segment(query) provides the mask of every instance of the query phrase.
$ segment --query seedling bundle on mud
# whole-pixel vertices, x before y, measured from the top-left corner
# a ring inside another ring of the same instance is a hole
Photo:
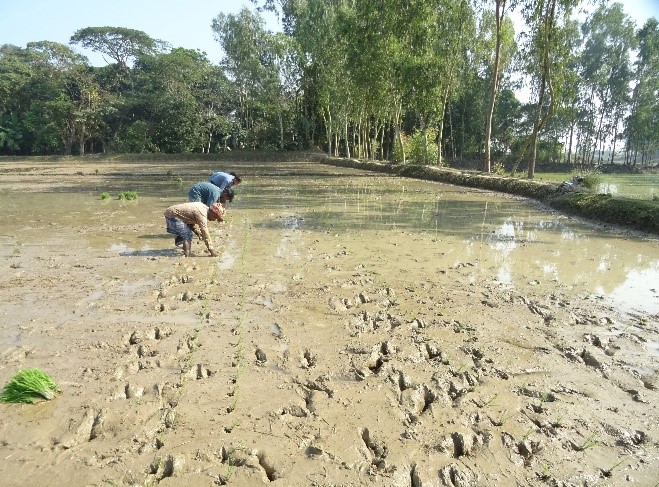
[[[0,396],[0,401],[10,403],[32,403],[43,400],[51,400],[61,391],[59,387],[48,374],[41,370],[36,368],[25,369],[17,373],[8,384],[4,387]]]

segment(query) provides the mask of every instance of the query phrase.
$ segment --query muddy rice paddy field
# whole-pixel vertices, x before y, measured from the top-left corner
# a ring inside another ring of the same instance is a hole
[[[0,485],[5,486],[399,486],[659,486],[659,246],[656,237],[602,228],[546,210],[531,201],[501,194],[307,162],[130,162],[85,160],[56,161],[0,161],[0,204],[2,208],[0,310],[0,381],[5,385],[20,368],[39,367],[50,374],[63,391],[53,400],[30,404],[0,404]],[[217,170],[236,171],[244,178],[224,223],[211,223],[211,235],[220,257],[209,257],[202,242],[193,242],[192,257],[184,259],[165,230],[164,211],[169,205],[186,201],[188,188]],[[137,201],[118,200],[121,191],[137,191]]]

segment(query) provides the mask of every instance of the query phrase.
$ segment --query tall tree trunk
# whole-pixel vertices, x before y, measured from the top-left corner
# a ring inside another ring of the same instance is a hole
[[[332,131],[331,127],[332,121],[331,113],[328,106],[324,118],[325,123],[327,138],[327,152],[328,156],[332,157]]]
[[[490,89],[488,105],[486,114],[484,168],[487,173],[491,172],[491,142],[492,122],[494,109],[499,83],[499,69],[502,32],[501,32],[503,20],[505,13],[505,8],[506,0],[495,0],[496,7],[495,12],[496,37],[494,62],[492,72],[492,80]]]
[[[401,128],[402,108],[402,103],[397,103],[396,108],[394,113],[395,135],[394,134],[395,141],[399,146],[401,150],[402,158],[402,163],[405,164],[406,162],[406,156],[405,149],[403,141]]]
[[[598,126],[595,136],[595,142],[593,147],[593,151],[591,156],[590,165],[594,164],[595,153],[599,146],[600,155],[598,159],[601,158],[602,130],[603,120],[604,116],[604,112],[602,112],[599,119]]]
[[[544,21],[544,36],[543,69],[542,73],[536,123],[534,124],[533,143],[533,155],[528,167],[528,178],[533,180],[537,156],[537,147],[539,134],[546,121],[553,113],[555,103],[553,89],[551,69],[551,58],[552,50],[550,41],[555,25],[555,18],[556,0],[551,0]],[[549,91],[549,106],[546,112],[542,114],[545,96],[545,91]]]
[[[613,137],[612,147],[611,151],[610,164],[613,164],[616,150],[616,142],[618,130],[617,129],[618,122],[619,121],[615,120],[615,127]]]
[[[438,124],[437,145],[437,162],[438,166],[443,166],[443,137],[444,125],[447,107],[448,102],[448,98],[450,89],[447,87],[444,92],[444,94],[441,106],[441,116]]]
[[[571,162],[572,147],[574,131],[574,125],[575,127],[574,121],[571,125],[569,134],[568,147],[568,153],[567,164],[570,164]]]

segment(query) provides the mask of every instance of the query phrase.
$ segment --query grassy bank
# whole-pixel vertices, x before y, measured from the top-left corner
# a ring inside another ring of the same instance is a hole
[[[322,157],[318,161],[327,164],[376,171],[407,177],[441,182],[514,194],[538,200],[551,207],[566,213],[604,223],[659,235],[659,201],[618,197],[586,191],[563,191],[558,183],[514,178],[477,172],[427,166],[386,164],[375,162],[362,162],[354,160]]]
[[[621,173],[623,174],[599,173],[596,176],[598,182],[597,187],[597,192],[604,194],[609,194],[616,197],[630,198],[644,200],[650,200],[659,197],[659,173],[635,174]],[[583,174],[575,171],[568,173],[550,173],[538,172],[535,176],[536,180],[559,184],[570,179],[574,176],[580,176]]]

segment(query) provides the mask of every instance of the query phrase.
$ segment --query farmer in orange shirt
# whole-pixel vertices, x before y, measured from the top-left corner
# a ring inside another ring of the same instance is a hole
[[[223,205],[218,202],[213,204],[209,207],[200,202],[190,202],[181,204],[173,205],[166,209],[165,214],[167,228],[167,232],[176,236],[175,241],[176,245],[182,244],[184,255],[187,258],[190,254],[192,238],[193,233],[203,240],[209,252],[212,257],[217,257],[218,253],[214,250],[211,238],[208,231],[208,221],[222,221],[225,211]]]

